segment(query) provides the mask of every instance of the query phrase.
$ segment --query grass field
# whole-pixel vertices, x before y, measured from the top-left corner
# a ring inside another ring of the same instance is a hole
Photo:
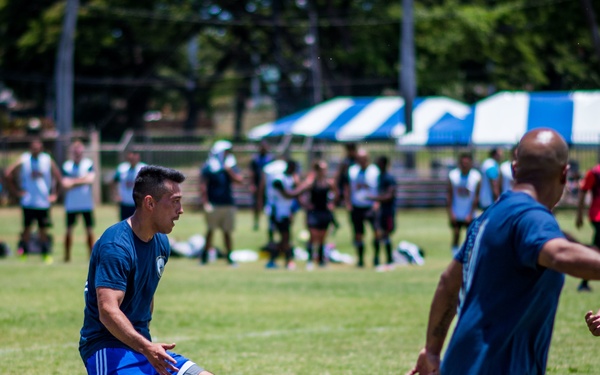
[[[327,269],[305,272],[303,263],[293,272],[282,270],[266,271],[263,261],[243,264],[235,270],[227,267],[221,262],[200,268],[195,260],[171,258],[157,293],[152,331],[156,341],[178,343],[176,350],[217,374],[403,374],[411,367],[424,340],[428,309],[439,275],[450,259],[449,236],[444,210],[419,210],[398,212],[398,229],[394,236],[395,243],[403,239],[417,243],[426,250],[426,263],[423,267],[407,266],[385,273],[375,273],[372,268],[358,270],[351,266],[333,265]],[[60,206],[53,209],[55,244],[55,264],[44,266],[38,257],[30,257],[25,263],[14,256],[0,260],[0,374],[85,374],[77,347],[83,312],[83,288],[87,271],[87,258],[81,225],[77,229],[73,263],[62,264],[62,235],[64,231],[64,213]],[[600,308],[597,292],[582,294],[576,292],[577,279],[567,278],[558,313],[548,366],[549,374],[598,374],[600,361],[597,351],[598,341],[587,332],[583,319],[586,310]],[[252,231],[250,212],[238,213],[238,228],[235,235],[235,248],[256,248],[265,243],[264,233]],[[21,214],[18,208],[3,208],[0,212],[0,237],[14,247],[20,227]],[[199,212],[186,212],[171,234],[180,240],[204,231],[203,218]],[[338,217],[343,226],[332,238],[340,250],[352,253],[347,221],[344,212],[339,212]],[[116,207],[106,206],[96,210],[97,234],[117,219]],[[573,211],[560,211],[557,215],[562,225],[583,240],[588,241],[592,233],[589,227],[579,232],[573,229]],[[302,228],[300,217],[293,228],[296,233]]]

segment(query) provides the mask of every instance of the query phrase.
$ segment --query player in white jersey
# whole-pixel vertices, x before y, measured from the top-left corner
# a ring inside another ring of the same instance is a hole
[[[276,230],[280,235],[280,241],[277,250],[272,252],[269,261],[265,268],[276,268],[275,260],[280,253],[285,255],[286,268],[291,270],[295,269],[292,250],[290,244],[290,230],[292,221],[294,200],[297,195],[296,189],[298,182],[295,177],[297,166],[296,162],[292,160],[287,160],[286,168],[284,172],[279,174],[275,174],[269,177],[271,189],[269,194],[270,198],[270,214],[271,220]]]
[[[365,221],[369,223],[375,234],[375,212],[378,208],[380,202],[373,202],[372,197],[377,196],[378,181],[380,173],[378,168],[374,165],[370,165],[367,151],[364,149],[358,149],[356,156],[356,163],[349,168],[348,173],[348,178],[349,182],[345,188],[344,198],[346,202],[346,207],[350,213],[351,221],[353,227],[354,241],[354,246],[356,247],[358,258],[357,267],[364,267],[364,245]],[[378,246],[376,236],[373,235],[374,246]],[[374,259],[374,266],[377,266],[376,259]]]
[[[480,170],[482,177],[481,187],[479,197],[479,206],[484,210],[497,200],[500,194],[500,187],[499,183],[500,181],[499,162],[502,158],[502,149],[494,148],[489,152],[489,156],[481,165]]]
[[[34,139],[30,144],[30,151],[21,155],[20,159],[6,170],[6,178],[9,188],[16,196],[20,197],[20,202],[23,212],[23,229],[19,246],[23,250],[22,256],[24,260],[29,252],[30,238],[32,226],[35,220],[38,226],[39,236],[41,243],[41,250],[44,262],[48,264],[52,263],[52,258],[50,254],[50,241],[48,235],[48,229],[51,225],[50,214],[50,205],[56,201],[58,189],[61,179],[60,171],[50,156],[43,152],[43,145],[41,139]],[[19,183],[16,182],[19,176]]]
[[[516,152],[517,146],[514,146],[511,150],[511,159],[507,160],[500,164],[500,180],[501,194],[512,189],[514,182],[512,171],[512,163],[516,156]]]
[[[93,216],[94,202],[92,187],[95,177],[94,165],[92,160],[84,157],[85,146],[81,141],[77,140],[71,144],[71,154],[72,158],[64,163],[62,169],[63,174],[62,183],[65,190],[64,206],[66,213],[66,230],[64,247],[65,251],[64,256],[64,261],[69,262],[71,258],[72,240],[72,232],[78,216],[83,217],[85,224],[87,240],[88,254],[90,256],[94,242],[94,237],[93,232],[94,220]]]
[[[453,254],[457,252],[459,248],[460,232],[462,228],[467,228],[474,218],[478,203],[478,199],[481,183],[481,175],[476,169],[472,168],[473,161],[471,154],[466,153],[459,155],[459,166],[449,172],[448,188],[447,193],[447,209],[450,225],[452,229],[452,250]]]
[[[140,154],[135,151],[131,150],[127,152],[126,161],[118,165],[113,181],[113,188],[115,190],[115,198],[120,206],[120,220],[124,220],[132,216],[135,211],[135,205],[133,197],[133,190],[135,179],[140,169],[147,164],[140,161]]]

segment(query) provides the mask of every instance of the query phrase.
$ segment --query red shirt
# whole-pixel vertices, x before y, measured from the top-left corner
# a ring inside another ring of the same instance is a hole
[[[586,192],[591,191],[592,193],[592,201],[589,210],[589,219],[594,222],[600,222],[600,165],[598,165],[586,173],[585,178],[581,182],[580,189]]]

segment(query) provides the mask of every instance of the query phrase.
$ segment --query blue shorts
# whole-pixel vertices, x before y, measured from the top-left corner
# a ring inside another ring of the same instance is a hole
[[[137,352],[123,348],[106,348],[98,351],[87,359],[85,366],[89,375],[156,375],[158,374],[145,356]],[[174,366],[179,369],[179,372],[169,372],[172,374],[183,374],[191,366],[195,363],[180,355],[167,350],[167,353],[177,362]]]

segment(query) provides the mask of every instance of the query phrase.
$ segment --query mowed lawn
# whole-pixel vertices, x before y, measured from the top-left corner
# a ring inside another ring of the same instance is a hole
[[[426,252],[426,264],[422,266],[403,266],[391,272],[377,273],[370,266],[363,270],[347,265],[334,265],[308,273],[300,261],[296,271],[264,270],[264,260],[242,264],[236,269],[228,268],[223,261],[202,268],[192,259],[172,258],[168,264],[155,299],[155,311],[151,329],[156,341],[177,343],[176,350],[217,374],[403,374],[412,366],[423,343],[430,302],[440,274],[450,260],[449,231],[444,210],[413,210],[398,212],[394,241],[407,240],[422,246]],[[62,248],[64,229],[64,211],[59,205],[53,209],[55,245],[55,264],[44,266],[38,256],[23,262],[13,255],[20,228],[21,214],[18,208],[0,208],[0,238],[8,242],[13,250],[11,257],[0,260],[0,374],[85,374],[77,346],[83,314],[83,291],[87,270],[87,257],[81,223],[77,228],[73,263],[62,263]],[[549,374],[598,374],[600,362],[600,342],[588,333],[582,317],[588,309],[600,309],[600,284],[592,283],[593,293],[577,293],[578,280],[568,277],[565,285],[557,318],[548,366]],[[239,211],[234,241],[236,249],[257,249],[265,243],[264,220],[260,232],[253,231],[250,211]],[[201,212],[187,211],[177,224],[172,236],[181,241],[206,230]],[[339,211],[337,215],[342,227],[331,239],[342,252],[353,253],[346,212]],[[573,211],[560,211],[556,214],[564,228],[586,242],[592,237],[588,225],[581,231],[573,230]],[[103,206],[96,210],[97,234],[117,219],[117,207]],[[294,226],[295,238],[302,228],[303,215],[299,215]],[[216,245],[222,246],[219,235]]]

